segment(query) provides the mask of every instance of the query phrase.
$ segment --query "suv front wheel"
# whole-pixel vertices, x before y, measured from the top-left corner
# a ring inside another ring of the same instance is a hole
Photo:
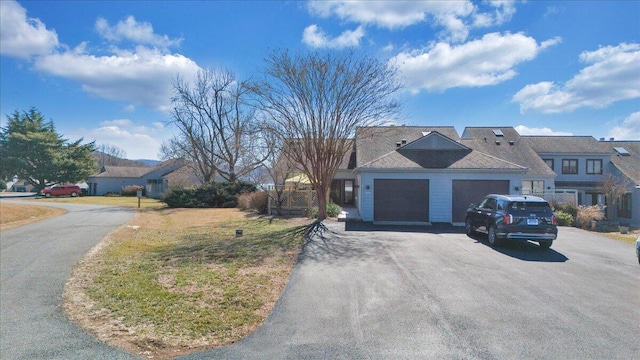
[[[475,229],[473,228],[472,221],[470,218],[467,218],[465,222],[465,227],[466,233],[469,237],[470,236],[475,234]]]
[[[487,238],[490,246],[494,247],[498,246],[500,242],[496,234],[496,229],[495,225],[488,225]]]

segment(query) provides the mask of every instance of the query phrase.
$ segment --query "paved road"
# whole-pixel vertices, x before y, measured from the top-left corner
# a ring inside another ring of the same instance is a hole
[[[184,359],[470,359],[635,359],[640,353],[640,270],[632,246],[573,228],[561,228],[559,238],[550,251],[539,250],[536,244],[509,244],[496,250],[487,246],[481,238],[472,239],[451,229],[435,233],[374,231],[370,226],[348,223],[330,223],[324,239],[317,239],[307,247],[294,271],[283,295],[264,325],[243,341],[216,350],[193,354]]]
[[[2,232],[0,238],[0,358],[5,359],[129,359],[133,356],[103,344],[68,321],[61,307],[61,301],[64,285],[71,272],[72,265],[112,230],[133,218],[134,211],[110,207],[57,204],[69,211],[65,215]]]

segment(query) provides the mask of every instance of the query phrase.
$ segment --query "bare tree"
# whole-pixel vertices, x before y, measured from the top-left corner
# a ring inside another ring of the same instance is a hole
[[[608,223],[610,223],[613,216],[614,205],[616,205],[622,196],[632,191],[632,185],[621,176],[610,173],[608,173],[599,187],[598,191],[606,195],[606,210]]]
[[[254,118],[254,108],[249,102],[249,89],[246,83],[237,81],[231,72],[218,70],[200,70],[193,84],[179,77],[174,82],[173,110],[170,122],[180,133],[163,145],[161,151],[164,158],[181,157],[191,161],[203,182],[211,182],[218,174],[227,181],[232,182],[249,173],[262,163],[263,158],[254,156],[252,142],[258,130]]]
[[[107,144],[102,144],[96,147],[96,152],[98,160],[98,167],[102,168],[105,166],[119,166],[123,164],[123,161],[126,157],[126,151],[113,145]]]
[[[282,208],[284,201],[286,201],[286,181],[295,169],[295,165],[287,155],[283,153],[284,144],[280,135],[275,131],[267,126],[265,126],[263,132],[265,143],[268,147],[268,156],[265,162],[265,170],[273,184],[273,189],[267,192],[270,202],[272,199],[276,206],[276,211],[278,215],[282,215]]]
[[[272,129],[283,138],[285,155],[295,163],[309,179],[317,194],[319,210],[318,221],[324,220],[332,180],[343,158],[350,149],[350,141],[357,127],[382,124],[397,114],[400,104],[393,96],[400,88],[396,69],[377,59],[359,56],[353,52],[313,53],[292,56],[286,49],[272,53],[267,59],[265,78],[254,85],[262,110],[270,115]]]

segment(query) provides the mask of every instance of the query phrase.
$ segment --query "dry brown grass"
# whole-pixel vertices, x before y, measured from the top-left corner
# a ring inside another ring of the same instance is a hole
[[[22,204],[13,204],[0,201],[0,230],[5,230],[13,228],[49,218],[65,214],[65,210],[57,208],[44,206],[38,206]]]
[[[309,221],[272,220],[249,215],[234,209],[164,209],[139,211],[134,221],[111,234],[76,266],[66,286],[63,305],[69,317],[102,340],[141,356],[156,359],[167,359],[195,351],[227,344],[237,341],[250,333],[263,322],[283,290],[298,253],[303,229]],[[236,238],[234,231],[243,228],[244,236]]]

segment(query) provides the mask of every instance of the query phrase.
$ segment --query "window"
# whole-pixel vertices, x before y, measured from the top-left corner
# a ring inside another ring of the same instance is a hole
[[[625,218],[631,218],[632,216],[632,212],[631,193],[627,193],[627,194],[622,195],[619,199],[617,206],[617,213],[618,217]]]
[[[562,174],[578,174],[578,160],[576,159],[563,159],[562,162]]]
[[[548,166],[553,170],[554,170],[554,159],[544,159],[544,161],[547,165]]]
[[[542,180],[527,180],[522,182],[522,194],[527,194],[540,193],[544,192],[544,181]]]
[[[600,159],[587,159],[586,168],[586,173],[589,174],[601,174],[603,173],[602,164],[602,160]]]

